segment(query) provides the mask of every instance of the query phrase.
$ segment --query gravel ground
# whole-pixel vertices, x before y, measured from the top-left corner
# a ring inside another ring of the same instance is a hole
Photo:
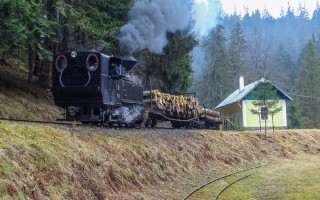
[[[80,125],[70,125],[48,124],[42,124],[45,126],[49,126],[69,132],[73,134],[99,134],[114,137],[131,134],[129,135],[152,136],[182,136],[184,137],[189,136],[193,136],[201,131],[197,129],[183,129],[185,128],[177,129],[170,128],[170,124],[166,123],[161,123],[155,128],[147,128],[141,127],[141,128],[113,127],[104,127],[92,125],[88,125],[84,126]],[[18,122],[13,122],[16,123],[30,124],[39,125],[43,125],[40,123]]]
[[[83,126],[72,127],[68,126],[59,126],[55,128],[59,128],[75,133],[90,134],[94,133],[95,134],[102,134],[108,136],[120,136],[126,134],[147,136],[149,135],[166,136],[170,135],[179,136],[191,136],[199,132],[199,130],[181,129],[176,129],[163,127],[153,128],[115,128],[105,127]]]

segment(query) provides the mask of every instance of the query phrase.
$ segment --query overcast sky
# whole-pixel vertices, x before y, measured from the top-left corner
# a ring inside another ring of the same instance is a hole
[[[221,0],[222,6],[223,6],[223,10],[228,14],[232,14],[234,12],[235,8],[239,13],[240,10],[243,15],[244,13],[244,7],[247,6],[249,10],[249,13],[257,9],[261,11],[267,8],[273,17],[279,17],[281,11],[281,7],[285,12],[287,10],[288,6],[288,1],[290,5],[296,11],[301,1],[301,5],[305,5],[306,8],[311,16],[316,7],[317,1],[320,1],[318,0]],[[196,1],[200,1],[205,2],[209,0],[194,0]]]
[[[247,7],[250,14],[258,8],[261,12],[266,8],[274,18],[280,17],[281,9],[286,12],[288,7],[288,2],[295,12],[298,8],[300,3],[305,6],[309,13],[309,17],[312,17],[312,13],[316,8],[317,3],[319,0],[194,0],[195,3],[193,9],[193,16],[195,20],[195,25],[194,29],[197,34],[201,37],[205,36],[217,25],[219,16],[219,2],[221,2],[223,9],[226,14],[230,14],[234,13],[235,8],[238,13],[244,14],[244,8]]]

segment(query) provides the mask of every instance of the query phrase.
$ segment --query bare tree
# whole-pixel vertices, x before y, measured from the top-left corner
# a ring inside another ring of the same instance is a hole
[[[252,37],[248,37],[248,44],[247,57],[248,65],[250,69],[254,68],[254,71],[250,70],[248,76],[249,74],[249,80],[250,78],[253,80],[257,79],[257,77],[268,77],[268,68],[270,67],[271,57],[273,49],[272,40],[270,39],[265,39],[261,32],[259,32],[256,28],[253,32]]]

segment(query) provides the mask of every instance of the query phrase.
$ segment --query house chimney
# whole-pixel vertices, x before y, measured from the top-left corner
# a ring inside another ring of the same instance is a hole
[[[243,91],[244,89],[244,78],[245,77],[241,76],[239,78],[239,93]]]

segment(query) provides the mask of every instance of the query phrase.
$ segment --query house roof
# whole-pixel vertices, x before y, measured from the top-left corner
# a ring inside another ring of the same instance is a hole
[[[218,109],[225,106],[233,103],[238,102],[245,98],[251,91],[257,87],[260,83],[264,83],[268,82],[270,83],[279,91],[286,97],[291,101],[292,101],[292,98],[279,88],[270,81],[263,78],[250,84],[245,86],[243,90],[240,93],[240,89],[238,89],[236,90],[225,99],[217,106],[216,105],[215,109]]]

